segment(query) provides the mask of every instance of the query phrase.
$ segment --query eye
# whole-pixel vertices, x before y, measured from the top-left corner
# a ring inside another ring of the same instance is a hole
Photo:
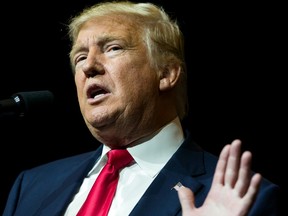
[[[118,45],[111,45],[109,46],[105,49],[107,53],[108,52],[112,52],[117,51],[122,49],[123,48]]]
[[[87,56],[85,55],[78,55],[80,56],[75,56],[74,60],[74,64],[76,65],[81,62],[85,60],[86,60]]]

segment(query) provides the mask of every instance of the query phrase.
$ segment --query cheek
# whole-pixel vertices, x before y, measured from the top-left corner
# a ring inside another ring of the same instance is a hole
[[[81,86],[82,88],[85,82],[85,78],[84,80],[85,77],[83,75],[82,77],[80,73],[76,73],[74,76],[74,81],[76,85],[77,91],[81,89]]]
[[[83,93],[84,95],[83,89],[84,91],[85,79],[83,78],[84,77],[77,74],[75,74],[74,80],[76,87],[78,99],[80,102],[79,98],[80,99],[84,96]]]
[[[114,82],[117,87],[116,89],[123,91],[122,94],[128,95],[133,96],[131,95],[139,94],[139,90],[140,92],[143,87],[142,84],[143,80],[141,81],[140,75],[135,73],[134,74],[132,73],[133,74],[123,76],[121,77],[117,77],[117,82]]]
[[[136,75],[135,73],[135,76],[130,76],[129,79],[122,80],[122,86],[120,87],[124,92],[121,93],[125,95],[129,98],[134,101],[140,101],[145,100],[148,98],[154,97],[158,90],[158,85],[157,85],[155,77],[143,77],[142,78],[140,74]]]

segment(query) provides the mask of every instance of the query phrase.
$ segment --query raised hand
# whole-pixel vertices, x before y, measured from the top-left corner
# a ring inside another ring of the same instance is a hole
[[[246,216],[252,206],[258,192],[262,176],[258,173],[252,175],[251,170],[252,153],[247,151],[241,154],[241,140],[234,140],[231,144],[227,144],[222,150],[218,161],[210,190],[202,207],[196,208],[194,202],[194,195],[192,191],[184,186],[180,185],[176,185],[174,188],[178,191],[178,194],[182,208],[182,216],[205,216],[209,215],[218,216]]]

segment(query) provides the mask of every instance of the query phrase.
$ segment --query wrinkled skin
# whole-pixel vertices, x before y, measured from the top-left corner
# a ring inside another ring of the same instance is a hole
[[[126,147],[134,145],[136,141],[156,131],[177,116],[171,89],[174,87],[179,75],[180,67],[170,68],[169,73],[166,70],[165,76],[159,77],[157,72],[149,63],[146,46],[143,40],[138,26],[126,19],[122,20],[120,16],[115,19],[103,17],[100,19],[89,20],[81,29],[73,49],[73,61],[75,68],[75,80],[80,108],[87,126],[94,136],[101,142],[113,148]],[[94,96],[95,90],[99,90],[98,95]]]
[[[251,176],[251,169],[250,171],[252,157],[251,153],[247,151],[241,155],[241,140],[234,140],[231,144],[227,145],[222,149],[216,169],[210,191],[202,206],[198,208],[195,207],[194,202],[194,195],[192,191],[184,186],[174,188],[178,191],[178,193],[182,209],[183,216],[205,216],[210,215],[213,211],[213,216],[246,216],[248,213],[256,197],[260,184],[262,178],[260,174],[257,173]]]

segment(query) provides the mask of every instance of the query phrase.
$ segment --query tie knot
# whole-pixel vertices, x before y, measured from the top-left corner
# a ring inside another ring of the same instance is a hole
[[[118,170],[126,166],[132,162],[133,161],[133,157],[130,154],[126,149],[112,149],[114,150],[110,150],[107,154],[108,158],[108,163],[112,165]]]

